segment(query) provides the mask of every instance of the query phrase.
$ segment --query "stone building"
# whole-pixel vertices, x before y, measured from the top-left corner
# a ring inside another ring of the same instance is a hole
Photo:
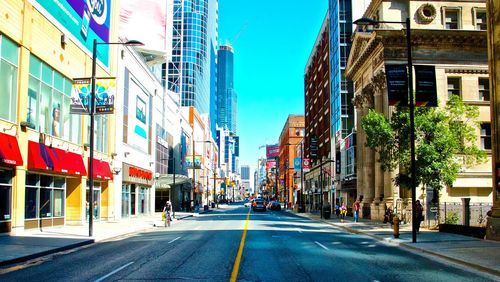
[[[359,27],[353,36],[353,45],[346,70],[347,77],[353,80],[355,87],[355,96],[354,101],[357,117],[357,193],[362,199],[362,217],[382,220],[386,207],[396,208],[403,214],[411,214],[411,191],[406,189],[400,189],[394,185],[395,172],[384,172],[377,161],[378,155],[365,145],[367,136],[361,126],[361,121],[371,108],[390,118],[395,106],[389,106],[386,83],[385,64],[407,64],[407,52],[405,24],[406,17],[410,19],[411,31],[412,61],[414,65],[426,65],[435,66],[437,93],[439,106],[444,106],[450,95],[459,95],[466,104],[478,106],[480,110],[480,128],[477,132],[477,144],[487,152],[488,162],[472,167],[463,167],[458,178],[452,186],[441,189],[439,196],[441,202],[453,202],[459,204],[463,202],[491,204],[491,133],[486,34],[486,10],[484,1],[428,1],[395,1],[373,0],[365,12],[364,16],[380,21],[403,22],[402,24],[388,23],[381,23],[373,27]],[[417,186],[417,198],[424,203],[428,218],[435,218],[436,214],[431,214],[430,201],[433,191],[424,191]]]

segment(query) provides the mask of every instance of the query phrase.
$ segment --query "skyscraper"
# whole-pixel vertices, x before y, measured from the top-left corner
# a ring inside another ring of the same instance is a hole
[[[168,89],[181,94],[181,106],[194,106],[200,114],[206,113],[210,113],[210,103],[211,99],[210,94],[215,95],[215,91],[211,92],[211,72],[215,71],[215,60],[210,57],[216,53],[211,51],[216,49],[217,35],[217,26],[218,0],[174,0],[173,17],[172,60],[169,64],[168,69]]]
[[[217,76],[218,74],[217,85],[217,122],[220,127],[227,128],[231,133],[236,133],[237,96],[237,94],[234,88],[234,53],[233,48],[229,45],[221,45],[218,51],[218,69]]]

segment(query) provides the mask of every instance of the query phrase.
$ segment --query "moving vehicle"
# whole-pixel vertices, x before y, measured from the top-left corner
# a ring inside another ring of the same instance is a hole
[[[270,201],[269,208],[271,210],[279,211],[281,210],[281,206],[280,202],[276,201],[272,201],[271,203]]]
[[[252,204],[252,207],[253,211],[266,211],[266,204],[264,200],[262,199],[255,199]]]

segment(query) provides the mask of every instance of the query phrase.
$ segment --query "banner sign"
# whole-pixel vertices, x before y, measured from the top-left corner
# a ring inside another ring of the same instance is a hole
[[[193,167],[193,157],[191,156],[186,156],[185,158],[186,166],[188,169],[192,169]],[[195,167],[193,168],[197,169],[200,169],[201,167],[201,155],[195,155],[194,163]]]
[[[388,99],[391,106],[395,105],[408,106],[408,82],[407,65],[396,65],[386,64],[385,68],[387,83]]]
[[[266,156],[269,160],[269,158],[274,158],[279,156],[279,146],[277,145],[266,145]]]
[[[437,107],[437,96],[436,81],[435,66],[414,65],[415,70],[416,90],[416,106]]]
[[[61,30],[65,34],[72,38],[74,42],[84,49],[88,54],[92,54],[93,42],[95,39],[99,43],[109,43],[110,36],[111,16],[111,0],[54,0],[50,1],[46,0],[30,0],[33,6],[45,16]],[[98,58],[107,68],[109,65],[109,45],[101,44],[97,53]]]
[[[303,172],[309,172],[311,168],[311,166],[310,159],[306,158],[305,158],[302,160]]]
[[[270,170],[272,168],[276,166],[276,161],[274,160],[267,160],[266,163],[266,170]]]
[[[295,158],[294,159],[294,172],[300,172],[301,168],[301,158],[299,157]]]
[[[116,93],[116,84],[115,79],[96,80],[95,101],[95,114],[112,114],[114,111],[114,101]],[[91,78],[76,78],[72,87],[70,109],[70,114],[89,114],[91,90]]]

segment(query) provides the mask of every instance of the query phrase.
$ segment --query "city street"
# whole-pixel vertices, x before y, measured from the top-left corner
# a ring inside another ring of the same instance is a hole
[[[268,212],[253,213],[241,204],[175,222],[171,228],[156,228],[152,231],[106,241],[38,259],[25,263],[0,269],[0,281],[124,281],[136,280],[173,281],[190,280],[201,281],[287,281],[494,281],[487,277],[426,258],[380,242],[368,236],[351,234],[332,226],[284,212]]]

